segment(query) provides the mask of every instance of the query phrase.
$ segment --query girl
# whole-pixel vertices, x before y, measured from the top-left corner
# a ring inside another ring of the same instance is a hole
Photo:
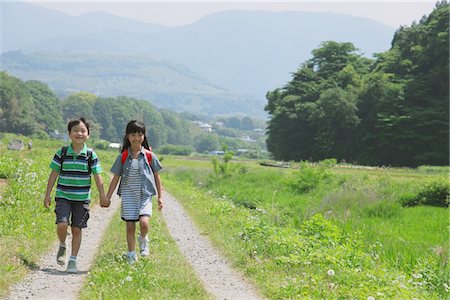
[[[151,152],[146,135],[145,125],[141,121],[132,120],[127,125],[121,154],[116,159],[110,171],[114,174],[113,178],[108,189],[107,198],[111,199],[112,194],[115,189],[120,177],[121,179],[117,194],[122,197],[121,210],[121,217],[126,223],[127,241],[128,249],[127,260],[131,264],[137,261],[137,256],[135,250],[136,239],[135,238],[136,222],[139,222],[140,228],[139,243],[141,256],[149,256],[149,240],[147,236],[149,228],[149,218],[152,213],[152,196],[157,195],[158,206],[161,210],[163,206],[161,181],[158,172],[163,168],[156,156]]]

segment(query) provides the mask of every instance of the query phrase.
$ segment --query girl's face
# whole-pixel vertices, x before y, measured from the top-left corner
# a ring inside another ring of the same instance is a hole
[[[131,147],[136,149],[140,148],[142,144],[144,141],[144,134],[142,133],[130,133],[132,134],[128,134],[128,136],[127,136],[130,143]]]
[[[79,124],[72,127],[69,136],[73,144],[79,145],[83,145],[89,137],[88,130],[86,126],[83,122],[80,122]]]

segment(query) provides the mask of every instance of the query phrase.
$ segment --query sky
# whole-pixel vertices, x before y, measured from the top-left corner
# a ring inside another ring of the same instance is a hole
[[[99,0],[91,1],[81,0],[77,1],[49,0],[23,0],[41,6],[58,10],[74,16],[95,11],[101,11],[120,16],[151,23],[155,23],[172,27],[190,24],[209,14],[220,11],[236,9],[241,10],[290,11],[307,11],[340,13],[373,19],[395,28],[404,25],[409,26],[414,21],[419,21],[423,15],[427,15],[434,9],[436,1],[424,0],[406,1],[402,0],[392,1],[383,0],[371,1],[355,1],[349,0],[345,1],[331,0],[324,1],[286,0],[278,2],[272,1],[236,1],[232,0],[224,1],[167,1],[163,2],[159,1],[144,0],[128,2],[115,0],[111,1]]]

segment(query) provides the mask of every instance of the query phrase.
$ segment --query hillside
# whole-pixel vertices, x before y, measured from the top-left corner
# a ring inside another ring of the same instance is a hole
[[[129,97],[147,100],[158,107],[170,109],[176,111],[195,112],[210,115],[218,115],[242,113],[262,117],[261,100],[258,104],[252,97],[234,93],[213,85],[184,66],[167,61],[158,61],[144,55],[85,54],[43,53],[25,54],[21,52],[7,52],[1,56],[2,68],[11,74],[24,80],[38,80],[45,83],[60,96],[64,97],[72,93],[83,91],[91,92],[101,97],[112,97],[124,95]]]
[[[33,53],[61,52],[72,55],[76,53],[114,53],[144,55],[154,60],[182,64],[212,84],[224,90],[225,95],[209,92],[207,97],[199,96],[198,90],[203,91],[205,86],[195,86],[194,91],[181,90],[167,95],[165,85],[147,91],[147,83],[132,77],[120,77],[134,83],[133,88],[119,90],[123,94],[136,95],[136,90],[142,90],[145,99],[149,94],[159,96],[153,103],[164,103],[164,107],[207,113],[235,112],[234,102],[240,102],[240,112],[265,116],[263,109],[266,103],[265,95],[268,91],[280,86],[289,80],[292,72],[311,56],[311,51],[325,41],[352,42],[367,57],[388,49],[395,29],[373,20],[340,14],[303,12],[228,11],[209,15],[189,25],[171,28],[132,20],[103,13],[92,13],[74,17],[27,3],[2,3],[2,51],[21,51],[28,54]],[[11,68],[3,70],[27,80],[34,71],[39,71],[37,81],[49,76],[48,70],[17,70]],[[85,83],[72,79],[63,84],[74,90]],[[102,89],[104,94],[110,95],[116,92],[108,83]],[[166,78],[165,67],[162,76],[153,68],[152,78]],[[86,69],[88,78],[97,71]],[[137,58],[132,64],[141,64],[141,58]],[[179,85],[170,90],[179,90]],[[45,81],[52,87],[53,82]],[[111,71],[121,73],[121,69]]]

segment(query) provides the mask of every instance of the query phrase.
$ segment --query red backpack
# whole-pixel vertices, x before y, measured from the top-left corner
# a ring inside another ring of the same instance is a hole
[[[147,162],[151,169],[152,156],[152,152],[149,150],[144,148],[145,153],[147,158]],[[121,159],[122,165],[124,164],[128,156],[128,149],[123,152],[122,151],[122,155]]]

